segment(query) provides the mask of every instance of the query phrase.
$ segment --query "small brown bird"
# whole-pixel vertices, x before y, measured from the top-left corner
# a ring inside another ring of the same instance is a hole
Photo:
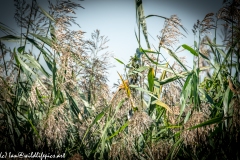
[[[229,87],[230,89],[233,93],[238,94],[240,93],[240,88],[235,87],[234,84],[233,84],[231,79],[230,76],[228,77]]]

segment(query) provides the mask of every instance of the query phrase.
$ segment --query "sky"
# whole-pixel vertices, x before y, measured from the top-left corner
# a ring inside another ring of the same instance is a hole
[[[80,8],[76,11],[76,21],[80,26],[82,28],[73,27],[74,30],[80,30],[86,32],[84,36],[86,40],[91,38],[91,34],[96,29],[100,30],[100,34],[108,37],[109,41],[108,43],[109,48],[106,50],[112,53],[113,57],[118,58],[126,64],[129,62],[129,58],[134,55],[138,46],[134,31],[137,31],[135,5],[135,0],[86,0],[78,2],[84,7],[84,9]],[[152,14],[169,17],[175,13],[181,20],[182,25],[187,29],[188,33],[187,35],[185,32],[186,38],[180,38],[180,43],[175,46],[177,47],[182,44],[187,44],[190,46],[194,44],[194,39],[192,29],[197,20],[202,20],[208,12],[216,13],[222,6],[222,0],[147,0],[143,0],[143,7],[145,16]],[[154,17],[146,19],[148,32],[150,34],[148,37],[151,47],[151,48],[158,47],[159,42],[157,36],[163,28],[164,19]],[[1,22],[15,28],[16,24],[13,17],[15,12],[13,0],[2,0],[0,7],[0,22]],[[111,88],[115,82],[116,83],[119,78],[117,72],[123,74],[123,65],[117,62],[114,58],[110,58],[110,61],[115,67],[109,69],[109,73],[108,77],[109,81],[108,84]],[[192,59],[190,54],[186,51],[178,54],[178,56],[185,56],[191,66]],[[44,8],[47,4],[47,0],[38,0],[40,6]],[[143,47],[147,49],[145,42],[143,39],[143,35],[141,35],[141,43]],[[167,58],[167,53],[164,53]]]

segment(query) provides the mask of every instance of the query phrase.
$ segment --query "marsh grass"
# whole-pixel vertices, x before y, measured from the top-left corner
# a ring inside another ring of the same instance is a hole
[[[185,57],[178,57],[174,44],[186,34],[179,18],[175,14],[169,18],[157,15],[144,15],[144,7],[141,0],[136,0],[136,8],[138,31],[136,37],[138,44],[135,55],[129,58],[129,64],[124,64],[120,59],[115,59],[124,66],[125,75],[119,75],[119,83],[115,92],[111,94],[107,85],[107,72],[111,65],[108,59],[112,56],[107,50],[108,38],[101,35],[99,30],[93,31],[91,39],[85,40],[83,30],[74,31],[70,29],[70,25],[78,25],[73,16],[77,8],[83,8],[79,3],[70,1],[48,1],[49,9],[42,9],[34,0],[30,3],[20,0],[15,0],[14,4],[16,9],[14,17],[20,29],[20,34],[15,33],[6,25],[0,22],[0,31],[5,35],[0,38],[0,124],[0,141],[1,151],[16,153],[20,151],[25,152],[66,153],[66,158],[75,159],[232,159],[239,159],[240,154],[238,148],[233,146],[239,146],[240,111],[239,106],[240,81],[239,74],[239,1],[227,1],[217,14],[210,13],[195,23],[193,28],[194,40],[194,47],[184,44],[180,46],[184,50],[194,55],[194,62],[192,70],[185,66]],[[150,48],[147,32],[147,18],[156,17],[163,19],[165,23],[158,36],[159,42],[156,47]],[[171,66],[160,49],[164,48],[175,61]],[[223,41],[221,45],[217,44],[217,34],[221,27],[223,23]],[[148,47],[146,50],[141,47],[141,29]],[[14,48],[8,48],[5,42],[11,40],[17,41]],[[214,32],[215,36],[212,40],[208,36],[208,32]],[[40,58],[44,60],[44,64],[40,63]]]

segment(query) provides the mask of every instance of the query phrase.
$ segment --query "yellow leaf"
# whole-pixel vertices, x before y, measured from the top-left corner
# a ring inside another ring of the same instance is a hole
[[[165,69],[161,75],[160,79],[159,80],[161,81],[165,79],[166,75],[166,71]],[[162,91],[162,88],[163,86],[161,84],[158,96],[159,99]],[[167,61],[166,67],[169,67],[167,66],[169,65]]]
[[[161,100],[156,100],[155,103],[160,106],[164,107],[165,109],[171,113],[173,113],[173,112],[170,107],[166,104],[160,101]]]
[[[129,99],[130,99],[131,106],[134,110],[134,106],[131,96],[131,92],[129,86],[128,81],[124,81],[121,75],[118,73],[119,76],[121,80],[125,90]]]
[[[126,92],[129,99],[131,94],[128,84],[126,83],[127,82],[123,80],[122,76],[118,73],[119,76],[121,80],[125,90],[126,90]]]

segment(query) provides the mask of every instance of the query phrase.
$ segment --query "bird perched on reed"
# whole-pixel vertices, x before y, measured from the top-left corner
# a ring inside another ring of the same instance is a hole
[[[229,85],[230,90],[234,93],[236,94],[240,94],[240,87],[236,85],[234,85],[229,75],[228,79]]]

